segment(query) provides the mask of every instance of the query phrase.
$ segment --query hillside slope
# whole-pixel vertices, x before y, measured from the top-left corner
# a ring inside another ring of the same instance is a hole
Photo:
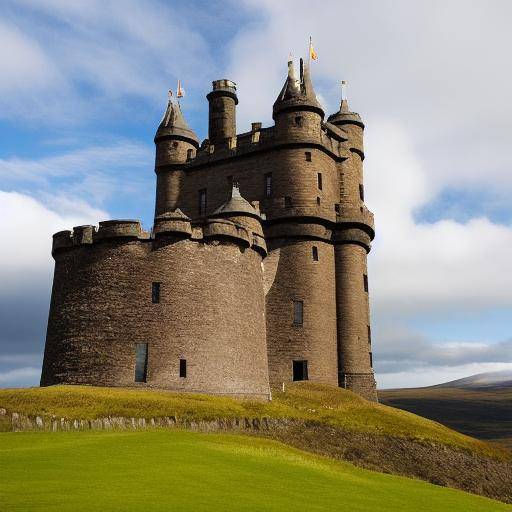
[[[484,498],[414,480],[362,470],[346,463],[335,462],[299,451],[271,441],[227,434],[201,434],[181,431],[158,430],[137,432],[77,432],[0,434],[0,463],[3,471],[0,486],[0,509],[8,511],[32,511],[75,512],[96,510],[109,511],[221,511],[234,510],[259,511],[283,511],[303,509],[314,512],[341,510],[385,512],[416,511],[485,512],[512,510],[510,506]]]
[[[0,407],[7,410],[6,418],[13,412],[34,416],[74,419],[112,417],[139,418],[173,417],[173,423],[185,428],[192,422],[211,422],[207,429],[222,430],[231,428],[232,423],[253,425],[253,419],[258,419],[258,427],[249,429],[248,433],[269,437],[319,454],[350,461],[365,468],[419,478],[432,482],[512,502],[512,455],[507,451],[461,434],[439,424],[407,412],[367,401],[350,392],[336,388],[308,383],[296,383],[287,387],[286,392],[275,394],[272,402],[254,402],[214,396],[182,394],[160,391],[64,386],[11,390],[0,390]],[[8,421],[3,428],[9,429]]]
[[[390,390],[379,391],[379,399],[385,404],[405,410],[439,422],[462,433],[484,440],[497,442],[512,449],[512,385],[507,386],[505,381],[493,383],[472,379],[466,379],[433,387]]]

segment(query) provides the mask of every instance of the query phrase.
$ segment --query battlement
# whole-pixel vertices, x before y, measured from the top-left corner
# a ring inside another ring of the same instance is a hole
[[[143,243],[152,242],[155,250],[164,245],[163,238],[180,239],[190,239],[197,242],[208,243],[215,241],[224,241],[234,243],[243,248],[252,248],[263,256],[267,254],[266,244],[260,230],[254,232],[238,223],[227,219],[211,218],[198,222],[192,223],[190,219],[179,210],[173,212],[169,212],[156,217],[152,233],[143,230],[141,224],[138,220],[112,220],[99,222],[99,227],[90,225],[73,227],[73,231],[65,230],[53,234],[52,255],[81,246],[97,244],[107,240],[114,240],[120,243],[138,241]]]

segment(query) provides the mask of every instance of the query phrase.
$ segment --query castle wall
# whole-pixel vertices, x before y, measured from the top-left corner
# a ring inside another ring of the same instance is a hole
[[[207,216],[225,202],[231,189],[230,178],[238,182],[242,196],[249,201],[258,201],[262,212],[266,214],[267,220],[292,215],[313,215],[334,221],[335,215],[334,205],[339,202],[338,170],[332,158],[317,148],[307,145],[297,148],[284,148],[267,151],[256,152],[241,159],[233,159],[210,163],[206,166],[187,168],[179,197],[179,208],[192,218],[197,218],[199,214],[198,194],[201,189],[207,189]],[[272,197],[266,197],[265,184],[265,175],[272,173]],[[322,191],[318,187],[318,173],[322,173]],[[285,197],[291,197],[291,206],[286,206]],[[311,161],[306,160],[306,152],[311,153]],[[316,203],[320,198],[320,206]]]
[[[56,264],[42,381],[42,385],[65,383],[116,386],[146,386],[178,390],[260,397],[267,397],[269,392],[265,330],[265,314],[261,255],[251,249],[230,242],[217,240],[205,241],[180,240],[165,244],[154,250],[151,241],[113,239],[61,250],[55,253]],[[135,343],[148,343],[148,364],[147,383],[135,383]],[[152,304],[152,282],[160,282],[160,303]],[[187,360],[187,378],[179,378],[179,359]]]

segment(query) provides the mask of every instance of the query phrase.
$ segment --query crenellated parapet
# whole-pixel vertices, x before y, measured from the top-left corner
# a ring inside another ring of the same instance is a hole
[[[244,225],[243,217],[231,220],[227,218],[212,217],[199,222],[193,222],[178,209],[172,212],[167,212],[156,217],[152,233],[143,230],[140,222],[136,220],[112,220],[100,222],[98,227],[90,225],[74,227],[72,231],[64,230],[53,234],[52,254],[54,257],[61,252],[72,250],[81,246],[93,247],[107,241],[113,241],[120,244],[129,242],[152,243],[153,250],[157,250],[161,247],[179,240],[187,239],[201,243],[227,242],[237,245],[242,249],[252,248],[265,258],[267,251],[266,245],[260,221],[255,219],[248,225]]]
[[[99,222],[98,228],[91,225],[74,227],[72,231],[66,230],[58,232],[53,235],[52,256],[63,250],[71,249],[80,246],[96,244],[106,240],[131,241],[135,240],[146,241],[150,240],[150,233],[143,230],[139,221],[135,220],[111,220]]]

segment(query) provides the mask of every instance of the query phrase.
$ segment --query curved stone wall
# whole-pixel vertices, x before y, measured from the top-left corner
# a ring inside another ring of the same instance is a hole
[[[97,243],[56,249],[54,254],[56,263],[42,380],[42,385],[62,383],[120,386],[147,386],[177,390],[259,397],[268,397],[269,392],[265,330],[265,311],[261,254],[243,240],[216,238],[205,240],[175,239],[164,245],[154,245],[152,240],[121,238],[100,239]],[[135,383],[135,348],[137,343],[148,343],[147,383]],[[160,303],[152,303],[152,282],[160,283]],[[186,359],[187,373],[186,379],[179,375],[180,359]]]

